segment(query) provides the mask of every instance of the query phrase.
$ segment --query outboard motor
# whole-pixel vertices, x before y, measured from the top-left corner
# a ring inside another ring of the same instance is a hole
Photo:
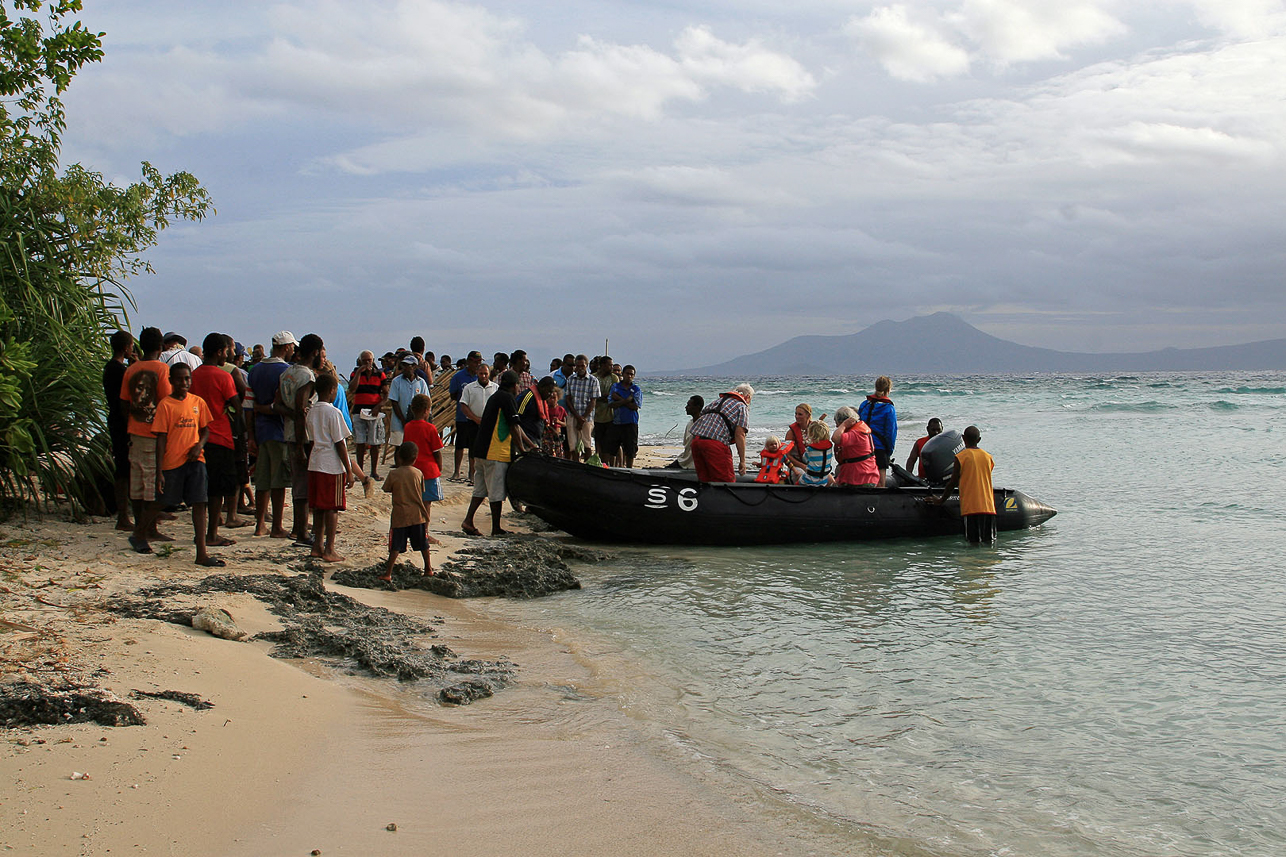
[[[931,485],[944,485],[951,477],[955,461],[955,455],[966,447],[965,446],[961,433],[954,430],[947,430],[929,439],[921,449],[920,460],[923,464],[926,478]]]

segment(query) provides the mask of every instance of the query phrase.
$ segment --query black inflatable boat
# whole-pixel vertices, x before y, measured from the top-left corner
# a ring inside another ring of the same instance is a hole
[[[697,545],[741,545],[873,540],[885,538],[959,535],[962,531],[958,500],[953,497],[940,507],[923,502],[935,489],[920,486],[891,488],[825,487],[762,484],[749,482],[699,484],[693,472],[669,469],[631,470],[595,467],[531,453],[509,465],[506,488],[534,514],[556,527],[580,538],[599,541]],[[1017,490],[995,489],[999,530],[1025,529],[1039,525],[1057,514],[1053,508]]]

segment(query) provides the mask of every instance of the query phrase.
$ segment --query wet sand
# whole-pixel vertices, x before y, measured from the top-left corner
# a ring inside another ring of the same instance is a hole
[[[171,556],[137,557],[104,519],[87,526],[53,520],[0,523],[1,624],[0,661],[6,680],[67,681],[104,688],[138,707],[148,725],[112,728],[86,723],[5,729],[0,797],[0,847],[24,854],[168,853],[201,855],[324,854],[753,854],[809,852],[808,822],[750,786],[714,787],[698,766],[674,765],[609,699],[596,694],[592,672],[548,632],[496,622],[469,603],[422,593],[328,587],[364,602],[428,620],[437,628],[431,642],[447,645],[463,658],[508,659],[518,665],[514,684],[467,707],[440,706],[422,686],[350,674],[330,662],[274,660],[268,643],[224,641],[188,627],[147,619],[122,619],[100,608],[108,598],[160,581],[196,582],[208,573],[193,564],[188,516],[165,525],[178,550]],[[351,493],[349,511],[342,514],[339,550],[352,568],[382,558],[389,502],[378,489],[370,500]],[[288,573],[305,552],[243,530],[228,531],[240,544],[219,550],[233,573]],[[450,484],[448,502],[434,504],[435,565],[467,541],[459,529],[469,489]],[[251,634],[282,627],[262,603],[245,593],[209,596]],[[132,690],[194,692],[215,706],[202,712],[166,699],[128,699]]]

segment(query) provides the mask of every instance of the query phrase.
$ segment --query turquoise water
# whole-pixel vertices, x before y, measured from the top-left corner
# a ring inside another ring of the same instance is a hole
[[[996,549],[971,549],[952,538],[839,546],[736,549],[624,549],[618,562],[579,569],[585,590],[500,609],[592,641],[591,648],[617,671],[619,703],[681,749],[780,793],[858,841],[892,853],[948,855],[1186,855],[1286,853],[1286,591],[1280,553],[1286,530],[1286,372],[1096,376],[897,378],[892,394],[900,416],[899,462],[932,415],[956,429],[975,423],[996,462],[996,485],[1019,488],[1059,509],[1058,517],[1035,531],[1002,534]],[[826,411],[861,400],[865,379],[748,379],[759,391],[752,408],[752,447],[783,431],[800,400]],[[733,381],[646,380],[641,436],[654,442],[673,442],[687,395],[725,390]]]

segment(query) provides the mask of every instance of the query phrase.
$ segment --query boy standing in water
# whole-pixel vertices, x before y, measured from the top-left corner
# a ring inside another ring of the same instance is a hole
[[[958,484],[960,497],[960,507],[967,539],[972,544],[994,544],[996,540],[996,514],[991,476],[994,466],[994,460],[987,452],[979,448],[980,430],[972,425],[965,429],[962,436],[966,447],[956,455],[951,478],[940,495],[932,500],[940,506]]]

